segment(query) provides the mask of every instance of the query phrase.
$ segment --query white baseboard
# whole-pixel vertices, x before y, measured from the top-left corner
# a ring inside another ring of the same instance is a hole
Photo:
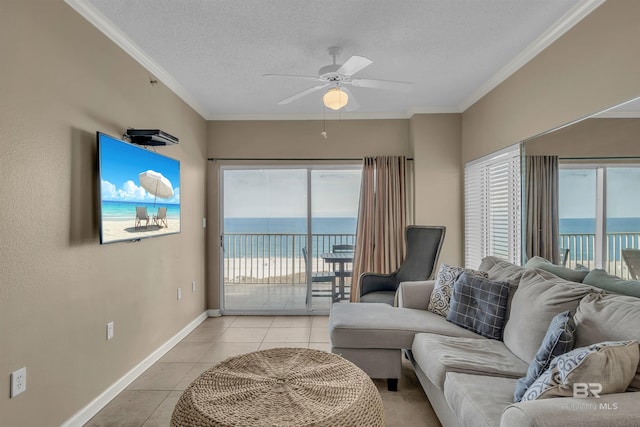
[[[81,427],[110,402],[114,398],[143,373],[147,369],[161,358],[165,354],[204,321],[208,317],[212,316],[210,312],[218,312],[217,316],[220,316],[220,310],[209,310],[204,312],[156,350],[102,393],[96,398],[61,425],[63,427]]]
[[[208,317],[220,317],[222,314],[220,309],[210,309],[207,311]]]

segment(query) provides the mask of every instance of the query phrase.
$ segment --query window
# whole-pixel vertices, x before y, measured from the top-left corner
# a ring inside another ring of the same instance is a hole
[[[559,215],[560,221],[559,234],[561,247],[569,250],[567,266],[573,268],[601,268],[612,274],[628,278],[629,272],[622,256],[622,249],[640,249],[640,202],[640,167],[632,164],[580,164],[573,162],[562,164],[559,176]]]
[[[520,143],[466,164],[465,169],[465,267],[470,268],[477,268],[485,256],[496,256],[516,264],[521,263],[521,166]]]

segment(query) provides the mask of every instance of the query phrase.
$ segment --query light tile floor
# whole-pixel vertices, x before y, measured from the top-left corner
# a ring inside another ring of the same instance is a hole
[[[148,369],[86,424],[91,427],[141,427],[169,426],[173,409],[182,393],[192,381],[207,369],[226,358],[248,352],[277,347],[301,347],[330,351],[327,316],[225,316],[217,318],[208,318],[157,362]],[[403,359],[403,373],[400,379],[398,392],[387,392],[385,380],[374,380],[383,400],[387,426],[439,426],[437,419],[409,363]]]

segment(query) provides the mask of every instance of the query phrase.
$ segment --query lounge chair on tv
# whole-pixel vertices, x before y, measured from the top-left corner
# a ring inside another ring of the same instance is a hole
[[[168,223],[166,213],[167,215],[167,208],[165,207],[159,207],[158,210],[157,214],[155,215],[153,219],[154,223],[160,227],[164,226],[168,228]]]
[[[135,228],[143,227],[142,226],[142,222],[146,220],[145,227],[148,228],[149,223],[150,219],[147,212],[147,208],[138,206],[136,208],[136,213]]]

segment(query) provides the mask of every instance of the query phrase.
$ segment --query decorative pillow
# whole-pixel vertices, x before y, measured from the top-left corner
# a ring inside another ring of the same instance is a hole
[[[445,317],[447,316],[449,309],[453,285],[456,280],[463,272],[467,272],[468,274],[483,277],[488,277],[486,272],[477,271],[460,267],[452,266],[445,264],[441,264],[437,276],[427,309],[427,310]]]
[[[587,274],[583,281],[583,283],[597,287],[609,292],[619,294],[632,296],[640,298],[640,281],[630,280],[625,280],[613,275],[608,274],[605,270],[599,269],[594,269]]]
[[[552,360],[556,357],[572,350],[575,342],[575,323],[572,316],[569,311],[565,311],[555,316],[551,322],[541,345],[536,354],[534,359],[530,364],[525,377],[519,379],[516,385],[514,396],[514,402],[519,402],[526,391],[543,372],[547,370]]]
[[[574,395],[574,384],[579,383],[596,385],[598,394],[620,393],[625,391],[635,374],[640,358],[639,346],[637,341],[610,341],[591,345],[587,347],[580,347],[553,359],[548,369],[528,388],[521,401],[558,397],[569,397]],[[585,392],[594,390],[591,385]]]
[[[574,318],[576,325],[576,347],[582,347],[605,341],[620,341],[635,340],[640,342],[640,298],[613,294],[603,295],[593,294],[582,299],[575,313]],[[635,378],[630,385],[628,391],[640,391],[640,366],[639,364]]]
[[[447,316],[447,320],[462,327],[473,331],[483,336],[493,339],[501,339],[506,314],[506,310],[510,287],[509,282],[497,282],[478,276],[470,275],[464,272],[459,277],[454,284],[451,299],[451,307]]]
[[[509,318],[504,328],[503,340],[508,349],[519,358],[528,364],[533,360],[552,320],[557,314],[567,310],[575,311],[582,298],[594,292],[604,292],[596,288],[564,280],[546,271],[538,269],[527,269],[523,274],[517,290],[514,294]],[[606,338],[595,342],[610,340]]]
[[[525,267],[526,269],[537,268],[547,271],[563,279],[577,283],[581,283],[587,275],[589,271],[579,270],[575,270],[554,264],[542,257],[535,256],[526,262]]]

